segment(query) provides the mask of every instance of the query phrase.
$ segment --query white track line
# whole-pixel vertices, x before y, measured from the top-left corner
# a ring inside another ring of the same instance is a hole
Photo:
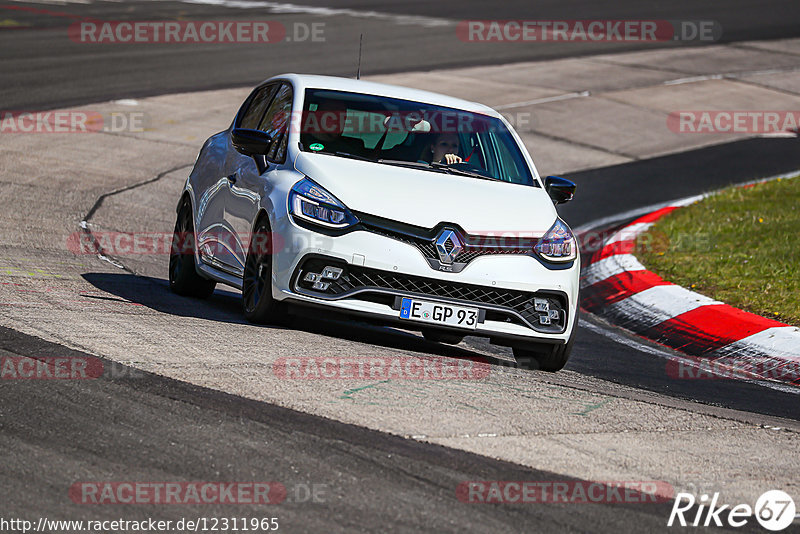
[[[611,224],[629,219],[633,219],[665,207],[672,206],[687,205],[693,203],[730,186],[725,186],[727,187],[707,193],[670,201],[662,202],[634,209],[614,215],[596,219],[580,226],[574,229],[575,233],[582,234],[601,226],[606,226]],[[800,173],[800,169],[772,176],[732,185],[743,186],[785,178],[796,176]]]
[[[80,4],[87,4],[92,3],[93,0],[12,0],[10,1],[21,3],[29,3],[38,4],[55,5]]]
[[[415,25],[429,27],[456,26],[456,20],[433,17],[410,15],[402,15],[372,11],[338,8],[307,6],[289,3],[265,1],[217,0],[179,0],[185,3],[211,5],[242,9],[268,9],[271,13],[282,14],[306,14],[320,16],[347,16],[357,18],[367,18],[385,20],[401,25]]]
[[[729,356],[738,356],[752,353],[765,354],[771,359],[777,359],[795,361],[800,361],[797,350],[800,345],[800,328],[789,326],[770,328],[736,341],[715,351],[714,355]]]
[[[708,195],[703,194],[676,200],[663,202],[629,210],[628,211],[594,220],[579,227],[573,231],[580,234],[588,232],[596,228],[609,225],[623,220],[634,219],[660,209],[678,204],[678,203],[690,200],[697,201]]]
[[[587,287],[603,280],[627,271],[643,271],[647,269],[631,254],[617,254],[600,260],[591,264],[584,268],[581,274],[581,288]]]
[[[604,336],[620,344],[628,346],[640,352],[650,354],[668,360],[679,362],[688,367],[699,368],[698,363],[688,357],[683,357],[676,353],[672,353],[662,350],[653,347],[621,335],[613,330],[600,326],[580,318],[579,323],[580,327],[584,328]],[[777,382],[764,381],[747,379],[737,379],[743,382],[747,382],[778,391],[797,395],[800,394],[800,388],[793,386],[787,386]]]
[[[705,75],[692,76],[670,80],[662,82],[663,85],[679,85],[689,83],[693,83],[711,80],[729,79],[734,80],[749,77],[769,75],[789,73],[800,70],[800,68],[795,66],[791,67],[766,69],[746,71],[737,71]]]
[[[651,287],[605,307],[603,315],[608,314],[615,317],[624,317],[634,322],[642,328],[648,328],[659,324],[700,307],[722,303],[700,294],[688,290],[678,285],[662,285]]]
[[[703,75],[688,77],[665,81],[662,85],[679,85],[689,83],[693,83],[703,81],[712,80],[723,79],[725,75],[723,74],[713,74],[711,75]]]
[[[589,91],[581,91],[554,96],[525,101],[506,104],[498,106],[494,106],[494,109],[499,110],[511,108],[528,106],[552,102],[567,100],[577,98],[587,97],[591,95]]]
[[[779,327],[766,330],[733,343],[714,352],[713,356],[732,356],[746,354],[755,350],[762,354],[777,351],[778,355],[797,346],[800,341],[800,329],[793,327]],[[585,267],[582,272],[581,288],[624,271],[644,270],[644,266],[631,254],[620,254],[605,258]],[[639,217],[669,206],[686,206],[709,196],[715,192],[711,192],[672,201],[663,202],[631,210],[618,214],[594,220],[575,229],[576,234],[586,233],[596,228]],[[581,319],[579,325],[614,341],[651,355],[681,363],[686,366],[698,368],[698,363],[688,357],[658,349],[621,335],[613,330]],[[766,380],[738,379],[743,381],[785,393],[800,394],[800,388]],[[800,174],[799,170],[750,181],[736,185],[743,186],[796,176]],[[687,293],[699,296],[712,302],[717,302],[683,288],[679,288]],[[797,358],[792,354],[792,360]]]
[[[603,244],[606,246],[618,242],[635,240],[638,236],[646,231],[653,226],[654,223],[650,222],[646,222],[644,223],[637,223],[626,226],[616,233]]]

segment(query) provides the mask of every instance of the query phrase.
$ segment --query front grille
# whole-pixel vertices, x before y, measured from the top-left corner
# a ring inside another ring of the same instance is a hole
[[[478,247],[469,245],[469,238],[465,238],[466,242],[460,254],[456,257],[455,262],[466,264],[475,259],[482,256],[504,254],[519,255],[523,255],[531,253],[533,247],[532,243],[528,248],[507,247],[507,248]],[[414,246],[422,253],[425,258],[438,261],[439,257],[435,247],[435,238],[428,239],[424,239],[393,232],[382,230],[374,232],[394,239],[408,243]],[[454,248],[452,242],[448,241],[443,245],[448,253]]]
[[[455,258],[454,262],[462,266],[479,257],[490,255],[526,255],[531,254],[538,238],[532,237],[490,237],[466,234],[458,229],[453,225],[443,223],[432,229],[417,227],[362,214],[359,214],[363,227],[370,232],[385,236],[411,245],[418,249],[426,259],[432,260],[435,264],[439,262],[439,257],[435,246],[435,242],[442,228],[456,228],[464,245],[460,254]],[[448,253],[455,247],[449,240],[444,243],[445,248]]]
[[[433,241],[409,238],[408,239],[400,237],[396,235],[384,234],[383,235],[409,243],[418,248],[426,258],[439,259]]]
[[[458,255],[457,261],[465,263],[468,263],[474,259],[481,256],[501,254],[522,254],[525,253],[518,250],[500,249],[492,249],[488,248],[482,249],[476,249],[466,248]]]
[[[362,299],[364,293],[375,291],[412,296],[427,297],[434,297],[497,312],[512,322],[524,325],[540,332],[553,333],[561,333],[565,330],[567,321],[565,296],[561,293],[541,292],[533,293],[446,281],[356,266],[320,258],[313,258],[305,261],[295,275],[296,285],[305,292],[314,293],[310,286],[302,281],[305,272],[320,272],[326,265],[334,265],[345,268],[340,278],[331,281],[327,291],[315,293],[326,298],[344,298],[357,295]],[[535,297],[548,300],[550,310],[558,310],[558,319],[553,318],[548,325],[540,324],[540,314],[534,308]],[[498,318],[498,313],[491,313],[489,317]]]

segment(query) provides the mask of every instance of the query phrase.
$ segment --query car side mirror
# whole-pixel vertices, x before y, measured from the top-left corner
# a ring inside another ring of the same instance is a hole
[[[258,130],[239,128],[233,128],[231,135],[232,143],[238,152],[247,156],[251,156],[266,155],[270,148],[272,143],[272,137],[265,132]]]
[[[576,188],[576,184],[569,180],[555,176],[548,176],[545,180],[545,189],[555,205],[567,202],[573,198]]]

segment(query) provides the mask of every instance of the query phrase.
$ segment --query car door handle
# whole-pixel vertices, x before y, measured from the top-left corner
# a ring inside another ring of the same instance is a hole
[[[230,175],[227,178],[230,184],[235,184],[238,178],[238,173],[234,173]]]

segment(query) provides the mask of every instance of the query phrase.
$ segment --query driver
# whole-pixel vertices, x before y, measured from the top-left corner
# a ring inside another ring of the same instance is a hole
[[[430,162],[440,163],[444,163],[449,165],[463,162],[462,158],[457,155],[460,148],[460,142],[457,134],[453,133],[441,133],[435,137],[433,142],[426,149],[430,151],[431,157]],[[428,154],[423,154],[423,158]]]

